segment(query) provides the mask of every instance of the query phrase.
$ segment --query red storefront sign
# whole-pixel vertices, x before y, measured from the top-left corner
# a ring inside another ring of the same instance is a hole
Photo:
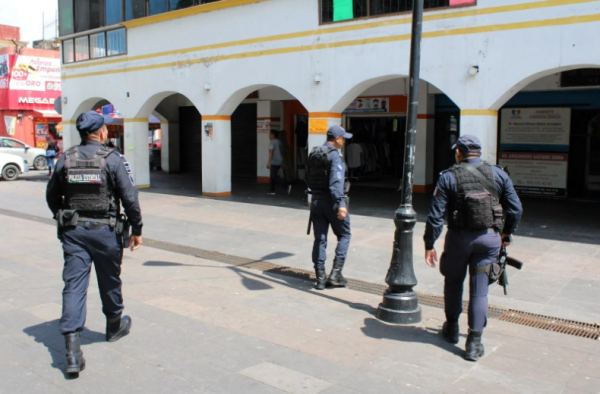
[[[54,101],[61,96],[62,87],[60,77],[60,59],[35,56],[9,55],[10,54],[0,55],[0,109],[13,110],[53,110]]]

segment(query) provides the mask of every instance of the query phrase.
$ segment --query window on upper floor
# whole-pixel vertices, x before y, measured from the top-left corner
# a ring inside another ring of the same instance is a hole
[[[343,21],[366,17],[380,16],[411,11],[413,6],[413,0],[321,0],[321,22],[323,23]],[[464,5],[475,4],[477,0],[424,0],[424,8],[428,9],[459,6]]]

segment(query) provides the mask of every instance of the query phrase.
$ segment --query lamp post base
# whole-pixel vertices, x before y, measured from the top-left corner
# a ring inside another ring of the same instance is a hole
[[[376,317],[380,320],[390,324],[406,325],[419,324],[422,320],[422,311],[418,303],[418,298],[415,292],[412,291],[403,293],[390,293],[388,289],[384,295],[383,301],[378,308]]]

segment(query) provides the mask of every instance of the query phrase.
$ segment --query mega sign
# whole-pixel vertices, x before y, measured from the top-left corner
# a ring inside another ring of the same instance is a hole
[[[55,101],[61,94],[62,87],[60,77],[60,60],[56,58],[48,58],[31,56],[11,55],[1,55],[0,60],[0,108],[15,110],[51,110]]]

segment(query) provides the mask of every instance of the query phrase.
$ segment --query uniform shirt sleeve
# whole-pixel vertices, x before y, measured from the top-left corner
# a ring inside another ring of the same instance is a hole
[[[52,213],[55,219],[58,211],[62,208],[63,202],[63,197],[62,190],[61,181],[63,174],[64,169],[65,155],[62,155],[57,161],[54,172],[50,180],[47,185],[46,196],[47,204]]]
[[[500,197],[500,202],[506,215],[503,231],[504,234],[512,234],[516,231],[522,215],[523,210],[521,202],[514,188],[512,181],[506,172],[502,169],[500,167],[494,166],[494,171],[502,185],[502,191]]]
[[[338,204],[341,209],[346,207],[344,190],[345,174],[344,164],[338,151],[337,150],[329,153],[330,161],[331,165],[330,170],[330,174],[329,187],[331,196],[334,203]]]
[[[141,236],[143,223],[142,220],[141,210],[138,197],[138,191],[135,186],[134,179],[129,165],[123,156],[117,153],[114,153],[109,156],[111,165],[111,173],[113,178],[116,195],[119,198],[131,225],[133,235]]]
[[[433,250],[435,242],[439,237],[443,228],[445,214],[449,199],[449,194],[452,192],[450,179],[452,175],[448,172],[443,172],[439,179],[434,192],[426,224],[424,238],[425,246],[426,250]]]

